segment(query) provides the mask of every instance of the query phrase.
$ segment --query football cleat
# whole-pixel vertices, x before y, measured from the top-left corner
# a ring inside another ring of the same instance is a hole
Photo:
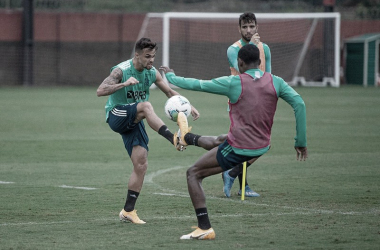
[[[177,134],[177,132],[174,133],[173,144],[178,151],[184,151],[182,150],[186,149],[186,147],[180,143],[180,139],[179,137],[180,131],[179,129]]]
[[[229,170],[222,172],[222,177],[224,184],[223,191],[225,194],[225,196],[229,198],[231,195],[231,189],[234,182],[235,178],[231,177],[229,174],[230,170]]]
[[[247,185],[245,187],[245,197],[260,197],[260,195],[254,191]],[[238,193],[239,196],[241,196],[242,192],[241,188]]]
[[[135,224],[145,224],[146,222],[140,219],[137,214],[137,210],[134,210],[130,212],[127,212],[123,209],[122,209],[119,215],[120,221],[124,221],[127,222],[129,221]]]
[[[208,230],[203,230],[197,227],[192,233],[185,235],[181,236],[180,239],[190,239],[207,240],[211,240],[215,239],[215,233],[213,229],[214,228],[206,229]]]
[[[190,132],[188,125],[187,117],[186,116],[183,112],[179,112],[178,115],[177,119],[177,123],[179,127],[178,135],[177,133],[179,139],[179,143],[184,146],[187,146],[187,144],[184,138],[186,134]]]

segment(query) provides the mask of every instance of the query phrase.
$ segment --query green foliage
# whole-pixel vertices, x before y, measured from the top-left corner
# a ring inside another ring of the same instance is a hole
[[[374,1],[378,3],[372,3],[372,1],[364,1],[361,3],[359,3],[356,9],[356,15],[362,19],[371,19],[376,20],[380,19],[380,2],[378,1]]]
[[[305,162],[297,162],[293,144],[295,129],[294,115],[290,106],[280,100],[274,123],[271,150],[248,169],[248,181],[253,189],[262,195],[258,198],[247,198],[244,202],[237,196],[238,184],[234,185],[231,199],[224,198],[220,174],[203,180],[211,222],[217,237],[215,241],[180,241],[178,237],[191,231],[191,226],[196,225],[196,219],[187,191],[185,171],[206,151],[191,146],[183,152],[178,152],[167,141],[147,127],[150,138],[149,165],[144,186],[136,206],[139,216],[148,224],[138,225],[118,222],[118,214],[124,205],[128,180],[132,167],[119,135],[111,131],[105,121],[104,107],[106,97],[98,98],[93,88],[0,88],[0,249],[254,249],[376,249],[380,244],[379,232],[380,198],[379,178],[380,142],[380,89],[344,86],[340,88],[297,88],[307,105],[309,159]],[[208,94],[179,90],[202,114],[198,121],[189,121],[194,133],[206,135],[217,135],[227,132],[229,124],[226,108],[227,98]],[[152,90],[151,99],[156,111],[173,132],[177,129],[176,124],[165,117],[163,108],[166,98],[159,90]],[[96,190],[62,188],[63,185],[78,187],[92,187]]]

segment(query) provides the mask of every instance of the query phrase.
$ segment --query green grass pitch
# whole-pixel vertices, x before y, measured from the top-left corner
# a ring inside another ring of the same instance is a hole
[[[295,88],[304,98],[307,108],[309,159],[305,162],[297,162],[294,147],[295,123],[292,108],[280,99],[274,123],[271,150],[248,169],[248,182],[262,197],[242,200],[237,196],[238,184],[234,185],[231,199],[225,198],[222,191],[222,180],[220,175],[209,177],[203,181],[211,223],[217,234],[215,241],[180,241],[179,236],[190,232],[197,223],[187,191],[185,171],[206,151],[193,147],[179,153],[163,138],[146,126],[150,137],[149,165],[144,186],[136,206],[139,216],[148,223],[141,225],[119,222],[118,215],[124,204],[128,180],[132,167],[120,136],[110,130],[104,119],[104,108],[106,97],[96,97],[96,88],[0,88],[0,249],[367,249],[379,249],[380,242],[380,88],[344,86],[340,88]],[[198,121],[189,120],[195,134],[218,135],[228,131],[227,99],[221,96],[180,90],[202,114]],[[163,109],[166,98],[159,90],[152,90],[151,99],[156,111],[173,132],[178,126],[165,117]]]

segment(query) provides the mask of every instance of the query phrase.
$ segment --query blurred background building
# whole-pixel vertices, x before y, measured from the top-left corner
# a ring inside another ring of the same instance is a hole
[[[325,11],[324,0],[282,0],[278,1],[272,0],[145,0],[141,1],[135,0],[106,0],[34,0],[34,6],[36,11],[84,12],[112,12],[135,13],[160,12],[243,12],[249,10],[255,12],[277,13],[286,12],[321,12]],[[380,19],[380,0],[335,0],[329,2],[334,2],[334,11],[340,12],[343,19]],[[13,10],[23,8],[23,0],[0,0],[0,7],[4,10]]]
[[[131,57],[136,40],[142,33],[148,13],[177,12],[198,12],[241,13],[249,11],[256,13],[296,13],[339,12],[341,16],[341,68],[345,71],[345,41],[356,36],[380,33],[380,0],[313,0],[305,1],[297,0],[267,1],[259,0],[139,0],[0,0],[0,86],[18,86],[23,85],[46,86],[71,85],[80,86],[98,86],[114,65]],[[239,39],[237,19],[231,32],[229,28],[223,31],[223,25],[219,31],[210,33],[214,38],[217,52],[210,51],[210,56],[204,56],[198,60],[209,60],[206,64],[219,69],[203,75],[199,71],[189,72],[180,68],[179,72],[186,76],[210,78],[228,74],[228,65],[226,55],[226,51],[229,45]],[[285,74],[274,64],[272,73],[279,75]],[[155,32],[162,33],[162,27],[158,24]],[[156,67],[161,65],[159,58],[155,63]],[[272,63],[276,61],[276,55],[272,55]],[[346,83],[343,72],[341,83]],[[220,58],[212,55],[220,53]],[[379,71],[377,62],[375,70]],[[372,53],[380,53],[378,49]],[[170,66],[176,69],[176,64]],[[262,35],[264,43],[266,38]],[[275,50],[277,45],[273,44]],[[267,42],[271,48],[271,43]]]

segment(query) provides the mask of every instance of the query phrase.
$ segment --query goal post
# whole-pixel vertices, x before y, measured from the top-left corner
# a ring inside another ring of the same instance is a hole
[[[255,13],[259,29],[260,39],[270,47],[271,53],[272,73],[281,77],[291,85],[314,86],[327,86],[340,87],[340,13]],[[228,47],[240,38],[238,31],[238,20],[241,13],[216,13],[194,12],[169,12],[165,13],[147,13],[139,37],[148,37],[157,42],[162,49],[157,55],[157,61],[161,60],[162,65],[173,67],[180,76],[208,79],[230,74],[226,51]]]

